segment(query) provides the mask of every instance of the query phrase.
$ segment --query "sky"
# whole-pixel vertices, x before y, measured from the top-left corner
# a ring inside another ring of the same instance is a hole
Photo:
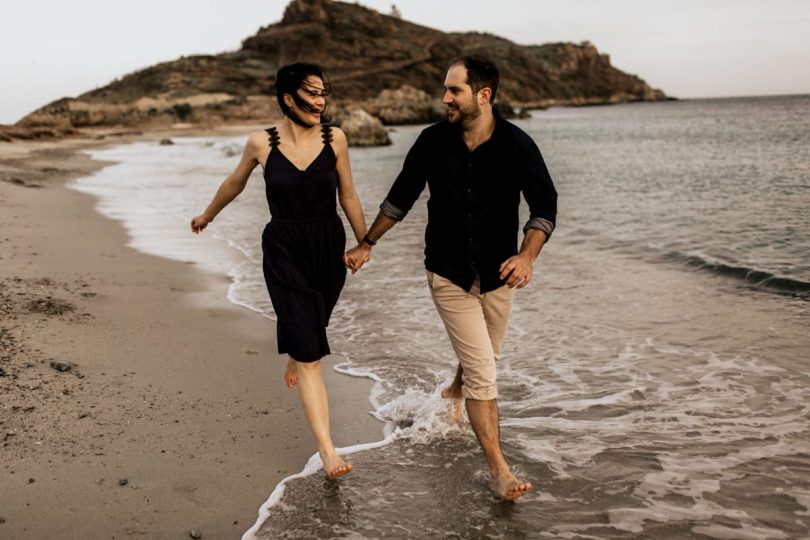
[[[673,97],[691,98],[810,93],[810,0],[466,0],[360,0],[360,4],[388,14],[394,2],[404,19],[444,31],[477,31],[493,33],[521,44],[591,41],[619,69],[637,75]],[[242,40],[268,24],[280,22],[287,0],[174,0],[140,0],[125,3],[106,0],[5,0],[0,25],[0,124],[13,123],[37,108],[62,97],[78,95],[141,68],[187,55],[218,53],[238,49]]]

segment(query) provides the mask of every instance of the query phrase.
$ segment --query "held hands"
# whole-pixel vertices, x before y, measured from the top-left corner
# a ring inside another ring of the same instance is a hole
[[[343,259],[346,268],[350,269],[352,274],[355,274],[364,264],[370,260],[371,247],[362,242],[355,247],[351,249],[344,254]]]
[[[191,231],[196,234],[197,234],[204,230],[208,224],[212,221],[203,215],[199,215],[194,217],[191,221]]]
[[[507,259],[500,267],[500,279],[506,279],[506,283],[509,288],[522,288],[529,284],[532,278],[533,272],[532,266],[533,266],[531,258],[526,254],[518,254]]]

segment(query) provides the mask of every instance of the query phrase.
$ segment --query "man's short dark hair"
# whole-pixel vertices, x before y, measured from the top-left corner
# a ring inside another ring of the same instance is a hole
[[[494,103],[495,98],[499,81],[499,71],[492,60],[486,57],[478,55],[463,55],[455,59],[451,62],[450,67],[462,63],[467,70],[467,82],[471,87],[474,94],[477,94],[482,88],[489,87],[491,91],[490,104]]]

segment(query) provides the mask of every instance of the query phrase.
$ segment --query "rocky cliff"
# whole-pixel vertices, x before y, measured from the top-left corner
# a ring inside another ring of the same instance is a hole
[[[496,61],[502,72],[499,101],[522,107],[596,104],[667,99],[662,91],[649,87],[643,80],[612,67],[608,55],[600,54],[592,44],[557,43],[526,47],[493,35],[480,33],[448,33],[411,23],[358,5],[328,0],[294,0],[287,6],[282,21],[265,27],[244,41],[240,50],[217,55],[185,57],[141,70],[75,98],[64,98],[45,106],[22,119],[17,126],[68,129],[98,126],[156,127],[182,123],[205,125],[261,121],[278,115],[272,93],[273,75],[279,66],[301,58],[324,65],[334,87],[333,101],[338,112],[362,107],[387,123],[425,122],[434,118],[448,62],[462,52],[486,53]]]

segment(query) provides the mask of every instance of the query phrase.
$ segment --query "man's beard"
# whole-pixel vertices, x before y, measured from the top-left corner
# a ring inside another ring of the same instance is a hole
[[[465,107],[457,106],[455,109],[457,116],[453,120],[448,114],[448,120],[454,124],[460,124],[463,126],[468,124],[477,118],[481,115],[481,110],[476,101],[473,101],[469,106]]]

